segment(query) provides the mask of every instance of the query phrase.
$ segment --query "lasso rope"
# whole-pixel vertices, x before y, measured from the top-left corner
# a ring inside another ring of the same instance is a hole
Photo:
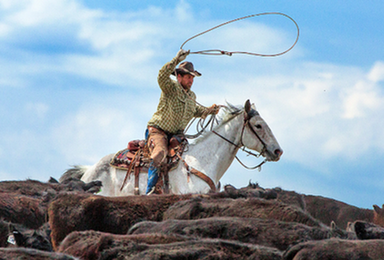
[[[263,12],[265,13],[260,13],[246,16],[235,19],[228,21],[216,26],[209,29],[193,36],[188,39],[181,45],[180,49],[182,49],[185,44],[191,40],[211,31],[228,24],[238,21],[258,16],[267,15],[280,15],[286,17],[292,21],[295,25],[297,29],[297,36],[295,41],[291,46],[291,47],[284,51],[279,53],[271,54],[263,54],[250,52],[240,51],[226,51],[215,49],[190,52],[190,54],[194,54],[217,55],[226,55],[231,56],[234,54],[242,54],[258,56],[265,57],[274,57],[282,55],[288,52],[295,46],[298,41],[299,37],[299,27],[295,20],[289,16],[283,13],[277,12]]]

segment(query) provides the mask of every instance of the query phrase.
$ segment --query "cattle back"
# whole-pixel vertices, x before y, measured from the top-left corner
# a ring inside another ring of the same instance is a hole
[[[80,260],[77,258],[72,256],[59,253],[40,251],[40,250],[24,248],[0,248],[0,260],[20,259],[37,260]]]
[[[146,221],[135,224],[128,232],[128,234],[143,234],[150,233],[175,234],[200,237],[201,238],[219,238],[266,246],[274,247],[280,250],[286,250],[290,245],[311,240],[320,240],[342,235],[342,238],[346,238],[350,235],[345,231],[341,233],[337,232],[330,228],[311,227],[303,224],[292,222],[284,222],[271,219],[248,218],[228,217],[213,217],[211,218],[192,220],[179,220],[171,219],[160,222]]]
[[[187,241],[168,244],[152,245],[143,244],[133,245],[130,247],[113,248],[112,250],[105,250],[99,260],[114,259],[193,259],[206,260],[211,259],[215,259],[219,260],[224,259],[238,259],[261,260],[280,260],[282,256],[282,252],[274,248],[267,247],[217,239],[203,239],[199,240]]]
[[[321,260],[325,259],[340,260],[361,260],[384,259],[384,240],[354,240],[332,239],[326,239],[328,240],[315,241],[311,241],[298,244],[287,250],[284,254],[282,260]]]
[[[359,208],[333,199],[320,196],[306,195],[304,197],[307,212],[311,214],[315,218],[319,220],[324,224],[329,225],[333,220],[341,229],[346,229],[348,222],[352,222],[356,220],[361,220],[366,221],[373,222],[373,217],[374,215],[373,210]]]
[[[322,227],[326,226],[296,206],[290,205],[274,200],[268,200],[255,198],[243,199],[218,199],[204,200],[197,198],[190,200],[177,202],[168,209],[164,214],[164,220],[169,219],[197,219],[217,216],[218,217],[222,216],[237,217],[244,217],[255,218],[272,219],[289,222],[296,222],[308,225],[309,226]]]
[[[158,234],[159,233],[149,234],[125,235],[119,235],[96,231],[76,231],[69,234],[61,243],[59,247],[58,252],[64,253],[78,257],[82,259],[99,259],[103,251],[110,250],[121,247],[128,247],[134,244],[140,243],[151,244],[164,244],[192,240],[193,238],[174,234],[170,235]]]
[[[14,223],[22,224],[29,228],[37,229],[46,222],[47,208],[41,204],[41,200],[22,195],[14,194],[0,193],[0,215],[4,221],[8,221]]]
[[[356,233],[357,238],[362,240],[369,239],[384,239],[384,228],[376,224],[364,221],[357,220],[349,225],[349,227],[352,231]]]
[[[53,248],[56,249],[60,242],[70,233],[74,231],[94,230],[99,231],[117,234],[126,234],[129,228],[137,222],[144,220],[149,220],[158,221],[162,220],[163,214],[173,203],[191,197],[191,195],[132,196],[120,197],[107,197],[94,195],[80,194],[63,194],[50,204],[48,211],[52,242]]]

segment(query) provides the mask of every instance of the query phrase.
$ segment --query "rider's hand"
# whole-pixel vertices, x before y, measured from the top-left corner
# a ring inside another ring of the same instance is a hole
[[[186,50],[188,51],[181,49],[180,49],[177,54],[176,56],[178,60],[178,62],[180,62],[184,60],[185,60],[185,58],[189,55],[190,51],[191,50]]]
[[[212,105],[212,106],[208,108],[209,112],[209,114],[218,114],[220,108],[221,107],[215,104]]]
[[[210,107],[208,107],[201,117],[204,119],[209,115],[214,114],[214,115],[218,114],[219,110],[221,106],[214,104]]]

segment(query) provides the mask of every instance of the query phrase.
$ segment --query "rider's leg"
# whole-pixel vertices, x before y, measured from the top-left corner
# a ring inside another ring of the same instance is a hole
[[[147,189],[146,193],[148,194],[152,193],[157,182],[161,164],[164,162],[168,153],[168,139],[166,134],[162,131],[153,127],[149,127],[148,140],[147,140],[151,156],[152,161],[148,173],[148,178]]]
[[[153,193],[155,189],[155,186],[158,180],[159,174],[159,168],[154,166],[152,161],[150,164],[150,166],[148,172],[148,178],[146,194],[149,195]]]

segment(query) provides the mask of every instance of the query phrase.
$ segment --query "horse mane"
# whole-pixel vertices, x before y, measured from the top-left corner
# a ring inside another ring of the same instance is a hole
[[[227,106],[224,106],[222,111],[224,112],[218,114],[216,119],[217,119],[218,124],[214,126],[213,130],[220,128],[222,126],[233,119],[242,112],[244,111],[244,108],[241,108],[237,106],[235,106],[227,102]],[[200,142],[205,139],[208,135],[212,134],[212,132],[209,127],[208,128],[204,130],[202,134],[197,138],[194,140],[193,144],[196,144]]]

